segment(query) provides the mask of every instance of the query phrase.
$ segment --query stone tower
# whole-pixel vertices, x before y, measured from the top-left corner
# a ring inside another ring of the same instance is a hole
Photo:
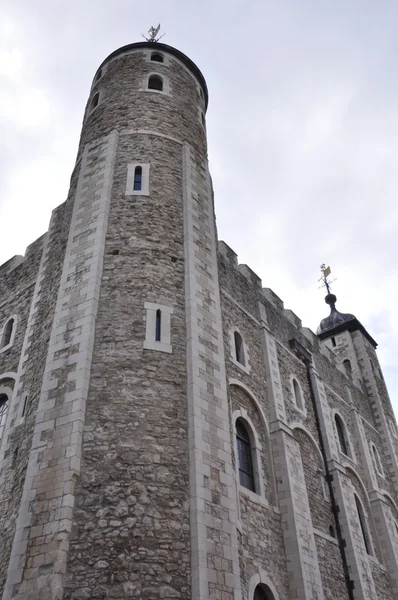
[[[160,43],[142,42],[119,48],[104,61],[96,73],[87,104],[76,163],[67,200],[54,210],[48,232],[28,247],[25,257],[15,257],[0,267],[0,589],[3,600],[337,600],[392,600],[398,597],[398,440],[395,420],[375,352],[375,341],[353,315],[341,315],[329,297],[332,311],[315,336],[283,303],[246,265],[239,265],[234,251],[216,237],[212,187],[207,161],[205,118],[208,97],[205,79],[194,63],[180,51]]]

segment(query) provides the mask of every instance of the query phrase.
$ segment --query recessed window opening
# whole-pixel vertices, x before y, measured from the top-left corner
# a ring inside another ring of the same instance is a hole
[[[346,438],[345,429],[345,427],[343,423],[341,418],[336,413],[335,418],[335,423],[339,441],[340,448],[341,452],[347,456],[349,455],[348,450],[348,446]]]
[[[332,337],[331,339],[333,347],[336,347],[337,343],[336,345],[336,341],[335,337]]]
[[[260,584],[256,586],[254,593],[253,600],[273,600],[273,598],[270,594],[269,595],[261,584]]]
[[[329,528],[329,535],[333,538],[335,538],[335,534],[333,525],[330,525]]]
[[[90,112],[93,110],[98,106],[99,102],[99,92],[96,92],[93,97],[90,106]]]
[[[345,368],[347,373],[352,373],[352,368],[351,363],[349,359],[345,359],[343,362],[343,364]]]
[[[157,62],[162,63],[164,62],[164,58],[162,54],[155,52],[151,54],[151,61],[153,61]]]
[[[234,334],[235,353],[235,357],[237,361],[238,362],[244,366],[245,366],[245,359],[244,346],[243,339],[239,332],[235,331]]]
[[[8,396],[5,394],[0,394],[0,429],[3,425],[4,427],[8,406]],[[1,428],[0,431],[1,433]]]
[[[255,490],[253,465],[251,444],[249,434],[244,424],[240,418],[236,422],[236,433],[237,451],[238,465],[240,484],[244,487],[254,492]]]
[[[161,311],[162,310],[158,309],[156,311],[156,318],[155,337],[155,341],[161,341]]]
[[[379,366],[378,369],[379,377],[384,381],[383,373],[382,372]]]
[[[204,98],[204,94],[202,88],[200,86],[199,90],[200,96],[203,100]]]
[[[163,91],[163,79],[158,75],[152,75],[149,77],[148,84],[148,89],[156,90],[159,91]]]
[[[100,69],[97,73],[95,77],[95,82],[97,82],[102,76],[102,69]]]
[[[303,402],[301,394],[300,388],[296,379],[293,379],[293,386],[295,402],[297,407],[301,410],[303,410]]]
[[[25,416],[28,404],[28,395],[25,395],[23,407],[22,411],[22,415],[20,416],[24,417]]]
[[[134,171],[134,179],[133,190],[136,191],[141,191],[142,189],[142,168],[141,166],[137,166]]]
[[[14,319],[10,318],[7,322],[4,328],[4,332],[3,333],[1,347],[9,346],[8,345],[10,344],[14,326]]]
[[[203,112],[201,114],[201,118],[203,127],[205,127],[205,116]]]
[[[372,444],[372,448],[374,463],[376,470],[379,474],[383,476],[383,471],[379,453],[378,453],[377,449],[374,444]]]
[[[358,516],[365,546],[368,555],[372,555],[370,539],[365,516],[362,505],[358,497],[354,494],[357,511]]]
[[[372,369],[374,372],[374,365],[372,359],[369,358],[369,361]]]

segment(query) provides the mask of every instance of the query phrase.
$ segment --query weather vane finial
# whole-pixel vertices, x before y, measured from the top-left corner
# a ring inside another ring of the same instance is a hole
[[[329,294],[331,294],[331,283],[336,280],[335,279],[331,281],[327,279],[331,273],[331,269],[329,265],[327,268],[324,262],[320,267],[322,274],[322,276],[318,281],[322,282],[320,287],[326,287],[328,295]]]
[[[164,34],[159,37],[156,36],[158,35],[160,28],[160,23],[156,28],[152,25],[148,31],[149,37],[146,37],[144,34],[143,36],[147,42],[151,42],[153,43],[161,41],[159,40],[166,34]]]

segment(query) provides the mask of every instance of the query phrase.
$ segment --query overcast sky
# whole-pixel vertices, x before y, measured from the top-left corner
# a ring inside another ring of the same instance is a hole
[[[397,413],[398,407],[398,200],[398,91],[396,61],[398,53],[398,3],[394,0],[334,0],[244,0],[154,0],[150,2],[90,0],[3,0],[0,9],[0,224],[0,264],[16,254],[24,254],[26,246],[47,230],[51,210],[65,200],[76,155],[84,107],[95,70],[107,55],[120,46],[141,40],[141,34],[161,21],[165,42],[183,51],[200,67],[208,83],[210,98],[207,120],[210,164],[214,184],[219,236],[263,279],[263,286],[272,288],[306,325],[315,331],[321,318],[329,314],[318,286],[319,266],[323,261],[332,265],[339,310],[354,313],[379,344],[379,356]]]

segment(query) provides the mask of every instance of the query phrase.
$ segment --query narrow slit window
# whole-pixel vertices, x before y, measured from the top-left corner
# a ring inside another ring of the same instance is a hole
[[[163,78],[158,75],[152,75],[149,77],[148,84],[148,89],[160,91],[163,91]]]
[[[90,112],[93,110],[98,106],[99,102],[99,92],[96,92],[93,97],[90,106]]]
[[[2,429],[4,427],[8,406],[8,396],[5,394],[0,394],[0,438]]]
[[[368,555],[372,555],[371,549],[370,538],[368,530],[365,516],[362,505],[360,501],[356,495],[354,494],[357,511],[359,521],[362,533],[366,551]]]
[[[293,386],[295,402],[297,407],[301,410],[303,410],[303,402],[300,388],[296,379],[293,379]]]
[[[243,422],[239,418],[236,423],[236,433],[237,451],[238,465],[240,484],[244,487],[254,492],[255,491],[254,478],[252,454],[252,451],[250,439],[248,432]]]
[[[134,181],[133,190],[136,191],[141,191],[142,189],[142,167],[138,165],[135,169],[134,174]]]
[[[14,326],[14,319],[10,318],[7,322],[4,328],[3,337],[1,347],[5,347],[9,345],[11,342]]]
[[[162,54],[156,52],[151,54],[151,61],[158,62],[158,63],[162,63],[164,62],[164,58]]]
[[[155,341],[161,341],[161,311],[162,310],[158,309],[156,311],[156,318],[155,337]]]
[[[335,337],[332,337],[331,339],[333,347],[336,347],[337,343],[336,345],[336,341]]]
[[[335,423],[339,441],[340,449],[341,452],[347,456],[349,455],[348,452],[348,446],[346,438],[345,429],[344,425],[341,418],[336,414],[335,417]]]
[[[245,356],[243,339],[239,332],[235,331],[234,334],[235,356],[236,361],[240,363],[241,365],[245,366],[246,361],[245,360]]]
[[[102,76],[102,69],[100,69],[97,73],[95,77],[95,82],[97,82]]]
[[[383,476],[383,471],[379,453],[378,453],[377,449],[373,443],[372,448],[373,456],[375,468],[379,475]]]
[[[20,416],[24,417],[26,414],[26,412],[28,404],[28,395],[25,395],[23,407],[22,411],[22,415]]]

